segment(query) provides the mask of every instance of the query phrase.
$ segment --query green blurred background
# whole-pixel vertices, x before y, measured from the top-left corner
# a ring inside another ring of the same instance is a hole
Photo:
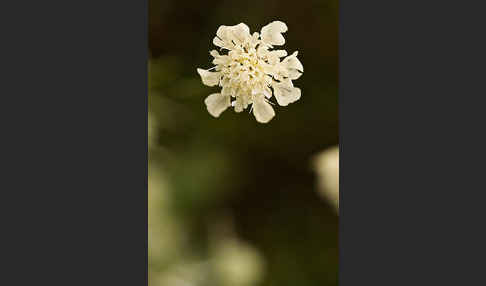
[[[264,1],[199,1],[149,0],[149,282],[151,286],[177,286],[181,285],[234,286],[240,285],[297,286],[337,285],[338,269],[338,217],[335,207],[318,194],[318,179],[312,163],[316,154],[338,143],[338,0]],[[286,43],[282,48],[290,52],[299,51],[299,58],[304,67],[304,75],[293,83],[302,90],[302,99],[286,107],[274,106],[277,115],[267,124],[258,124],[248,110],[239,114],[228,108],[217,120],[209,115],[203,101],[208,94],[219,91],[217,87],[208,87],[203,85],[195,68],[212,68],[209,51],[214,48],[212,40],[219,26],[247,23],[252,34],[274,20],[284,21],[289,29],[284,35]]]

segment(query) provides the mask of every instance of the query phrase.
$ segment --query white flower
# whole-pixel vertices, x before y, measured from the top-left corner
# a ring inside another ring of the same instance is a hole
[[[339,210],[339,147],[335,146],[320,153],[314,158],[314,165],[318,175],[319,190],[323,197],[330,201],[336,208],[336,210]]]
[[[222,86],[220,93],[214,93],[208,96],[205,101],[208,111],[212,116],[217,117],[231,105],[236,112],[240,112],[250,106],[257,121],[261,123],[267,123],[275,116],[275,112],[269,101],[273,94],[278,104],[284,106],[299,100],[301,96],[301,90],[293,85],[292,81],[300,77],[303,71],[303,66],[297,58],[298,51],[289,56],[285,50],[270,50],[275,46],[284,44],[285,40],[282,34],[288,30],[286,24],[280,21],[275,21],[262,28],[260,34],[256,32],[251,35],[248,26],[243,23],[233,26],[220,26],[212,43],[222,50],[229,50],[225,55],[213,49],[210,53],[214,58],[212,62],[215,66],[208,70],[198,68],[197,71],[201,77],[203,84],[210,86]]]

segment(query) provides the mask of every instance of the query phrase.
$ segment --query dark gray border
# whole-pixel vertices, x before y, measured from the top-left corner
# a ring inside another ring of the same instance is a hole
[[[2,60],[3,78],[1,86],[3,126],[2,133],[2,211],[13,209],[3,216],[2,235],[6,249],[1,256],[9,262],[2,277],[21,285],[31,285],[24,280],[31,279],[37,284],[64,285],[147,285],[147,5],[146,1],[38,2],[28,3],[11,1],[2,5]],[[484,285],[482,263],[468,258],[481,258],[484,251],[483,218],[484,201],[477,196],[483,193],[482,166],[468,164],[483,162],[484,105],[478,102],[485,94],[482,69],[484,60],[483,29],[483,9],[462,3],[432,5],[430,1],[361,1],[340,0],[340,7],[340,189],[340,285],[441,285],[449,281],[453,285]]]
[[[473,1],[458,2],[408,1],[376,1],[340,0],[340,7],[340,200],[340,286],[367,285],[485,285],[481,260],[484,255],[484,149],[484,96],[486,92],[484,81],[484,34],[485,20],[483,7],[473,7]]]
[[[7,279],[2,285],[147,285],[147,63],[148,59],[147,38],[147,0],[133,1],[83,1],[79,2],[47,1],[30,3],[9,1],[2,3],[2,80],[1,88],[3,125],[7,127],[2,129],[2,161],[4,165],[0,188],[9,197],[3,197],[1,202],[14,207],[11,213],[2,215],[11,223],[2,223],[2,238],[12,238],[4,244],[12,253],[2,252],[3,259],[10,261],[2,276]]]

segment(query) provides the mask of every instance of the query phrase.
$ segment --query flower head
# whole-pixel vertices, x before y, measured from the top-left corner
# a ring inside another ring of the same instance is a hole
[[[208,111],[212,116],[217,117],[231,105],[236,112],[240,112],[250,106],[257,121],[261,123],[267,123],[275,116],[275,112],[269,101],[273,94],[279,105],[285,106],[300,99],[301,95],[301,90],[293,85],[292,81],[300,77],[303,71],[303,66],[297,58],[298,51],[289,56],[285,50],[270,50],[275,46],[283,45],[285,40],[282,34],[288,30],[286,24],[280,21],[275,21],[262,28],[260,33],[251,34],[247,25],[243,23],[233,26],[220,26],[216,32],[216,36],[213,40],[213,44],[229,52],[222,54],[213,49],[210,53],[214,58],[212,62],[215,66],[209,70],[197,69],[203,83],[208,86],[219,86],[223,88],[220,92],[209,95],[205,100]]]

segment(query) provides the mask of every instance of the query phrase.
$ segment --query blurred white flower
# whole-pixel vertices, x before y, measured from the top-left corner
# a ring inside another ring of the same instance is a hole
[[[262,278],[263,274],[263,259],[257,250],[245,243],[234,238],[228,238],[221,241],[218,245],[213,254],[213,266],[217,279],[221,285],[236,286],[248,286],[258,284]]]
[[[326,150],[319,154],[314,158],[314,165],[318,175],[319,190],[322,196],[329,201],[339,210],[339,150],[338,146],[336,146]]]
[[[288,30],[286,24],[280,21],[275,21],[262,28],[260,34],[256,32],[250,35],[249,27],[243,23],[233,26],[220,26],[213,41],[214,45],[229,51],[227,54],[220,54],[214,49],[210,53],[215,59],[211,62],[216,66],[207,70],[198,68],[197,71],[201,77],[203,84],[210,86],[219,86],[223,88],[220,92],[209,95],[205,100],[208,111],[212,116],[217,117],[231,105],[237,113],[252,105],[253,114],[258,122],[267,123],[276,115],[268,100],[274,95],[278,104],[284,106],[299,100],[301,96],[301,90],[293,85],[292,81],[300,77],[303,71],[303,66],[297,58],[297,51],[288,57],[286,50],[270,50],[274,46],[283,45],[285,40],[282,34]]]

